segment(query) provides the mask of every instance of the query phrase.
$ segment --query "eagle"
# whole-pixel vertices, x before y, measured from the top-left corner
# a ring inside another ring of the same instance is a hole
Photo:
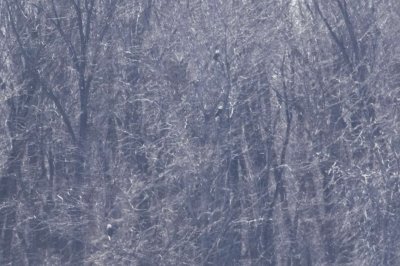
[[[215,61],[219,61],[218,60],[220,56],[220,50],[218,49],[216,49],[214,53],[213,58]]]
[[[217,109],[214,117],[217,119],[222,113],[224,108],[224,107],[223,103],[220,103],[217,107]]]
[[[111,240],[111,238],[115,232],[115,227],[111,224],[107,224],[106,229],[106,233],[108,237],[109,240]]]

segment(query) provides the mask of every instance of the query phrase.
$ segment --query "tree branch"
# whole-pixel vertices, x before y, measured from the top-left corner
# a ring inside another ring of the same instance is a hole
[[[349,56],[348,55],[345,47],[343,43],[334,31],[332,27],[324,16],[316,0],[313,0],[313,3],[318,13],[323,21],[329,32],[332,38],[339,48],[344,57],[345,60],[348,65],[352,67],[352,63]]]
[[[359,50],[358,43],[354,29],[353,25],[350,20],[349,14],[348,14],[346,1],[342,4],[340,0],[336,0],[337,3],[344,19],[346,27],[348,31],[353,49],[354,51],[356,61],[358,62],[359,58]]]

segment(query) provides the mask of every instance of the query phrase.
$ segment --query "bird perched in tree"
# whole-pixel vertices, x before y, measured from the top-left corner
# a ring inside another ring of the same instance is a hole
[[[213,59],[217,61],[218,61],[218,60],[220,56],[220,50],[218,49],[216,49],[214,53]]]
[[[215,114],[215,119],[218,119],[221,114],[222,114],[224,107],[223,103],[221,103],[217,106],[217,110]]]
[[[111,240],[111,238],[115,232],[115,227],[111,224],[107,224],[106,229],[106,233],[108,237],[109,240]]]
[[[0,90],[5,90],[6,88],[6,83],[4,82],[3,81],[0,77]]]

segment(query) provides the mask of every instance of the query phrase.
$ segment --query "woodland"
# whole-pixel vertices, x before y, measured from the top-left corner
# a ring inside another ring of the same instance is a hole
[[[400,29],[400,0],[29,0],[0,0],[0,265],[132,265],[143,266],[206,265],[227,266],[400,265]]]

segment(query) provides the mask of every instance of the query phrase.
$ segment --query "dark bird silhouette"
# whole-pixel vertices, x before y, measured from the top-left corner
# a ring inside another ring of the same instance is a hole
[[[115,227],[111,224],[107,224],[106,229],[106,233],[108,237],[109,240],[111,240],[111,238],[115,232]]]
[[[3,81],[0,77],[0,90],[2,90],[2,91],[6,89],[6,83],[4,82]]]
[[[218,61],[219,57],[220,57],[220,53],[219,49],[216,49],[214,53],[213,59],[217,61]]]
[[[223,110],[223,108],[224,108],[222,104],[220,104],[219,106],[218,104],[217,110],[215,114],[215,118],[217,118],[222,114]]]

